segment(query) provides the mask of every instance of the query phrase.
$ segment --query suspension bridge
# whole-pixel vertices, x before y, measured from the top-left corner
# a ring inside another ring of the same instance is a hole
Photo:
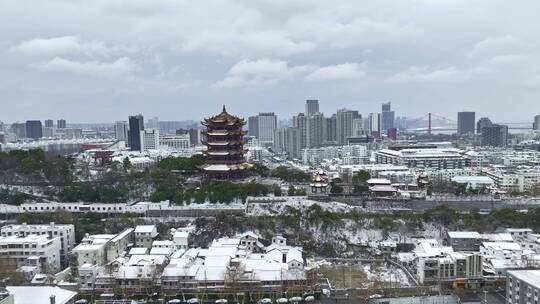
[[[420,117],[412,119],[406,121],[406,126],[399,129],[410,133],[411,132],[426,133],[430,134],[435,131],[438,132],[446,132],[457,131],[457,121],[443,116],[432,113],[428,113]],[[497,124],[509,126],[508,127],[509,130],[532,130],[532,123],[528,122],[496,122]],[[476,121],[475,124],[476,127]]]

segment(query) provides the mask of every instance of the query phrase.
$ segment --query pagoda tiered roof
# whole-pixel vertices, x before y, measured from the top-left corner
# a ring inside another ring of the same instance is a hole
[[[213,116],[209,118],[205,118],[203,122],[201,122],[202,124],[206,126],[220,124],[225,124],[230,126],[237,125],[245,125],[246,121],[242,118],[237,117],[232,115],[227,112],[225,106],[223,106],[223,109],[221,113],[217,115]]]
[[[201,122],[207,128],[200,133],[204,136],[202,143],[206,145],[208,149],[203,153],[207,156],[206,164],[201,168],[207,178],[220,179],[236,179],[248,177],[251,166],[245,159],[245,155],[248,151],[243,148],[244,142],[243,137],[246,133],[241,129],[245,124],[245,120],[230,114],[226,110],[224,105],[222,112]]]

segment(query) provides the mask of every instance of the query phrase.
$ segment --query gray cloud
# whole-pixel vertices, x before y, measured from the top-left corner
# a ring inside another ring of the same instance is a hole
[[[470,109],[497,120],[529,121],[532,109],[540,112],[537,103],[540,92],[540,20],[537,16],[540,1],[527,0],[516,3],[503,0],[483,0],[472,2],[464,0],[392,0],[388,1],[258,0],[251,1],[223,0],[196,1],[140,0],[50,1],[6,0],[0,3],[0,120],[7,121],[63,116],[73,121],[113,121],[138,112],[167,119],[196,119],[219,110],[220,104],[227,103],[241,115],[270,110],[288,116],[303,109],[303,99],[319,98],[326,114],[344,106],[369,113],[378,110],[382,101],[392,101],[399,115],[420,116],[428,111],[451,117],[460,109]],[[83,111],[89,104],[104,111]],[[510,113],[506,108],[510,99],[515,107]]]

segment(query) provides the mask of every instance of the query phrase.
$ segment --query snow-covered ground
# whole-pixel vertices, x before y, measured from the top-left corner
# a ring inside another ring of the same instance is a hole
[[[296,196],[294,197],[277,197],[268,202],[249,202],[247,208],[247,215],[258,216],[264,216],[262,215],[273,216],[280,215],[285,213],[288,207],[292,207],[301,211],[305,211],[310,207],[315,204],[319,205],[324,210],[339,213],[346,213],[354,210],[363,209],[360,207],[337,202],[321,202],[307,199],[306,197],[300,196]]]

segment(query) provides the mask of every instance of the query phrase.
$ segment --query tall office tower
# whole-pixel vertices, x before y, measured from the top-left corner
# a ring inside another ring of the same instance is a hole
[[[283,153],[285,144],[284,145],[285,128],[276,128],[274,132],[274,141],[272,147],[275,152],[279,153]]]
[[[394,111],[391,110],[391,103],[390,102],[386,103],[382,103],[381,121],[381,131],[386,133],[388,129],[393,128],[394,128],[394,119],[395,115]]]
[[[352,137],[361,137],[359,136],[365,135],[364,122],[362,118],[356,118],[354,119],[353,120],[353,124],[352,129],[353,127]]]
[[[305,109],[305,115],[307,116],[319,113],[319,104],[318,100],[306,100]]]
[[[54,121],[50,119],[48,119],[44,121],[44,127],[51,128],[53,128],[54,124]]]
[[[258,137],[259,135],[259,129],[258,116],[252,116],[248,117],[248,135],[251,136]]]
[[[65,129],[66,127],[66,120],[64,119],[61,119],[57,120],[57,128],[60,129]]]
[[[286,151],[290,158],[297,158],[297,159],[301,158],[301,154],[300,139],[301,132],[300,129],[296,128],[287,128],[285,129],[284,140],[284,150]]]
[[[381,134],[381,114],[379,113],[370,113],[368,116],[369,127],[369,131],[371,135],[378,136]]]
[[[128,127],[127,122],[123,121],[116,121],[114,127],[115,134],[115,138],[120,141],[127,141],[128,137]]]
[[[19,139],[26,138],[26,124],[24,123],[20,123],[16,122],[16,123],[11,124],[11,132]]]
[[[457,129],[458,135],[474,134],[475,130],[475,112],[458,112],[458,120],[457,124],[458,130]]]
[[[306,148],[306,121],[307,119],[304,113],[300,113],[296,116],[293,116],[293,128],[296,128],[300,130],[300,149],[302,149]]]
[[[159,129],[145,129],[140,131],[140,135],[141,151],[154,150],[155,150],[159,148]]]
[[[196,128],[190,128],[188,131],[190,141],[190,145],[194,147],[199,145],[200,141],[200,129]]]
[[[481,134],[482,130],[482,128],[492,126],[492,123],[490,119],[486,117],[483,117],[479,119],[476,125],[476,132],[477,134]]]
[[[505,125],[494,124],[487,127],[482,127],[481,139],[481,143],[483,146],[502,147],[506,147],[508,138],[508,127]]]
[[[352,136],[352,120],[359,117],[358,111],[356,111],[345,109],[339,109],[336,114],[336,138],[338,143],[342,144],[346,144],[348,138]]]
[[[279,128],[275,130],[274,143],[273,147],[276,152],[282,153],[286,153],[289,158],[301,158],[300,139],[300,129],[296,128],[287,127],[285,128]]]
[[[46,138],[50,138],[54,136],[55,135],[54,128],[52,127],[43,127],[42,130],[42,137]]]
[[[536,115],[534,118],[533,126],[533,130],[540,130],[540,115]]]
[[[140,132],[144,129],[144,118],[141,114],[134,116],[129,116],[128,145],[132,151],[142,151],[142,148]]]
[[[315,114],[308,115],[306,119],[306,148],[313,148],[318,147],[322,145],[326,136],[325,132],[327,131],[325,126],[326,120],[322,113],[313,113]]]
[[[156,129],[159,128],[159,121],[158,117],[155,117],[148,119],[147,123],[146,128]]]
[[[258,129],[259,135],[258,139],[261,144],[273,144],[274,136],[274,131],[277,127],[277,116],[272,112],[261,112],[258,116]]]
[[[335,142],[336,140],[336,114],[333,114],[330,118],[326,118],[326,137],[325,141],[328,142]]]
[[[42,123],[38,120],[27,120],[25,125],[26,129],[26,136],[27,138],[38,139],[42,137],[43,137]]]

